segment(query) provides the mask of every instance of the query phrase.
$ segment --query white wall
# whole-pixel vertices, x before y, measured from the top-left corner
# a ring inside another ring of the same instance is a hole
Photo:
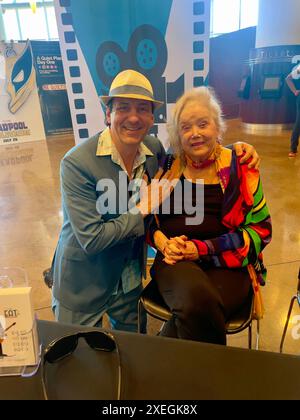
[[[5,41],[6,39],[5,30],[4,26],[3,15],[2,7],[0,4],[0,41]]]
[[[256,48],[275,46],[300,44],[300,0],[260,0],[259,5],[259,16],[256,35]]]

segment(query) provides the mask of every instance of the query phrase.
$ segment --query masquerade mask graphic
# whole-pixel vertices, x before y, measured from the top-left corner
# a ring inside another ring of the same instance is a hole
[[[11,98],[8,106],[10,110],[13,114],[17,112],[20,107],[24,104],[32,91],[34,87],[35,77],[35,72],[33,64],[33,58],[31,48],[29,41],[28,41],[21,55],[10,56],[6,58],[6,66],[7,84],[6,89]]]

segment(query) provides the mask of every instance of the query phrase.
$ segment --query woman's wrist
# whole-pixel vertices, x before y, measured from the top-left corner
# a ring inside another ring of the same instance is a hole
[[[157,247],[158,251],[162,253],[163,255],[164,253],[167,245],[167,241],[163,242],[159,242],[161,243],[157,244]]]
[[[191,242],[193,242],[197,249],[199,255],[199,259],[202,256],[208,255],[208,249],[207,245],[205,241],[192,239]]]
[[[154,242],[158,251],[164,254],[165,249],[167,245],[167,238],[161,231],[157,230],[154,234]]]

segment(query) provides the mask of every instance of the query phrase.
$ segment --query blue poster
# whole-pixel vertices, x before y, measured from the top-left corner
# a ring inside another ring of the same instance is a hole
[[[59,43],[58,41],[31,41],[34,65],[36,72],[36,78],[45,130],[47,135],[61,134],[72,131],[72,124],[68,100],[66,84],[64,74],[62,58]]]

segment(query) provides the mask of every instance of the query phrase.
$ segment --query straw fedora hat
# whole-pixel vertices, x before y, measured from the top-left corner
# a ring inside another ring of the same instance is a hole
[[[115,97],[122,98],[143,99],[141,100],[151,101],[153,104],[155,109],[164,104],[163,102],[155,100],[154,98],[152,86],[148,79],[142,74],[132,69],[128,69],[121,72],[115,77],[111,84],[108,96],[100,96],[101,101],[106,106],[110,100]]]

